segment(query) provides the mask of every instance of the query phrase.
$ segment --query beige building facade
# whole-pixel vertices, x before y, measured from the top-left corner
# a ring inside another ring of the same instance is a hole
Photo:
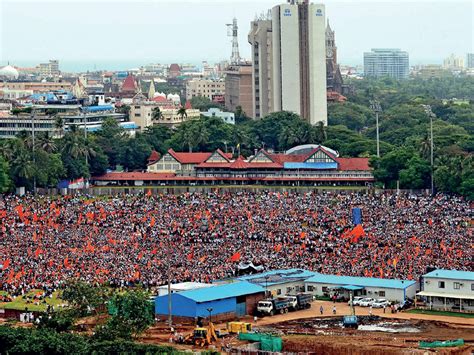
[[[225,73],[226,74],[225,83],[225,105],[228,110],[232,111],[236,111],[237,107],[241,106],[246,115],[253,118],[254,116],[253,106],[252,71],[252,64],[241,64],[239,65],[232,65],[228,67]]]
[[[186,83],[186,99],[190,101],[193,97],[200,96],[209,98],[212,101],[216,95],[220,96],[225,94],[225,82],[222,80],[197,79],[192,79]]]
[[[72,91],[72,84],[68,82],[21,82],[13,81],[11,82],[0,82],[0,90],[3,88],[10,90],[27,91],[31,91],[34,93],[40,93],[61,90]]]
[[[167,105],[166,106],[160,105],[154,102],[143,101],[138,103],[132,103],[129,116],[129,120],[135,122],[140,127],[138,131],[143,132],[148,127],[155,125],[164,125],[170,127],[175,127],[188,120],[195,119],[200,117],[200,111],[196,109],[186,109],[186,115],[182,117],[178,112],[180,107]],[[157,120],[153,118],[153,113],[155,108],[160,108],[161,118]]]
[[[273,64],[272,43],[272,25],[271,18],[262,18],[251,23],[251,30],[248,36],[248,40],[252,47],[252,61],[253,65],[252,70],[253,109],[254,113],[254,118],[258,119],[264,117],[273,111],[273,85],[272,76],[273,72],[272,68]]]

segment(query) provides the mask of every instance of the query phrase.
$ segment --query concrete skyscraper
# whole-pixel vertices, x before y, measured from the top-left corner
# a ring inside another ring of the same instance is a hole
[[[262,15],[251,23],[251,30],[248,37],[249,42],[252,46],[252,64],[253,96],[254,117],[258,119],[264,117],[273,111],[273,82],[272,77],[273,73],[272,34],[272,30],[271,11],[266,15]]]
[[[271,11],[271,16],[254,20],[249,37],[249,41],[252,45],[253,63],[254,107],[256,117],[263,117],[267,112],[288,111],[296,113],[313,125],[321,121],[327,125],[326,63],[326,33],[325,8],[323,4],[312,4],[307,0],[290,0],[288,3],[276,6]]]
[[[273,83],[274,111],[284,110],[294,112],[300,115],[310,123],[315,124],[321,121],[327,124],[326,64],[325,31],[325,6],[321,4],[312,4],[305,0],[292,0],[286,4],[276,6],[272,9],[273,57]]]

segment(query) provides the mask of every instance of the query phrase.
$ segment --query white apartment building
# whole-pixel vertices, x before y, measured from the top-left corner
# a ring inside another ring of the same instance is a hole
[[[288,111],[297,113],[313,125],[320,121],[327,125],[326,67],[326,48],[325,33],[326,29],[325,8],[324,4],[313,4],[306,0],[291,0],[287,3],[273,7],[272,12],[272,36],[273,98],[273,111]]]
[[[422,276],[421,292],[416,294],[426,299],[426,304],[428,308],[438,309],[450,311],[465,311],[474,312],[474,272],[451,270],[437,269]]]

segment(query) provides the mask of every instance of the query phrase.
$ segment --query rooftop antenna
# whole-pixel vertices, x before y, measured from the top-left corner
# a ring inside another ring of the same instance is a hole
[[[241,60],[239,52],[238,39],[238,29],[237,20],[234,16],[232,24],[226,24],[226,25],[228,29],[228,36],[233,38],[232,39],[232,49],[231,64],[238,64],[242,61]]]

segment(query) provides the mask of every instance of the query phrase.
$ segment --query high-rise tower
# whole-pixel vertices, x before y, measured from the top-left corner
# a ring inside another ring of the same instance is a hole
[[[297,113],[313,125],[320,121],[327,125],[326,66],[325,6],[321,4],[313,4],[306,0],[290,0],[288,3],[276,6],[272,10],[272,16],[273,76],[273,111],[289,111]]]

